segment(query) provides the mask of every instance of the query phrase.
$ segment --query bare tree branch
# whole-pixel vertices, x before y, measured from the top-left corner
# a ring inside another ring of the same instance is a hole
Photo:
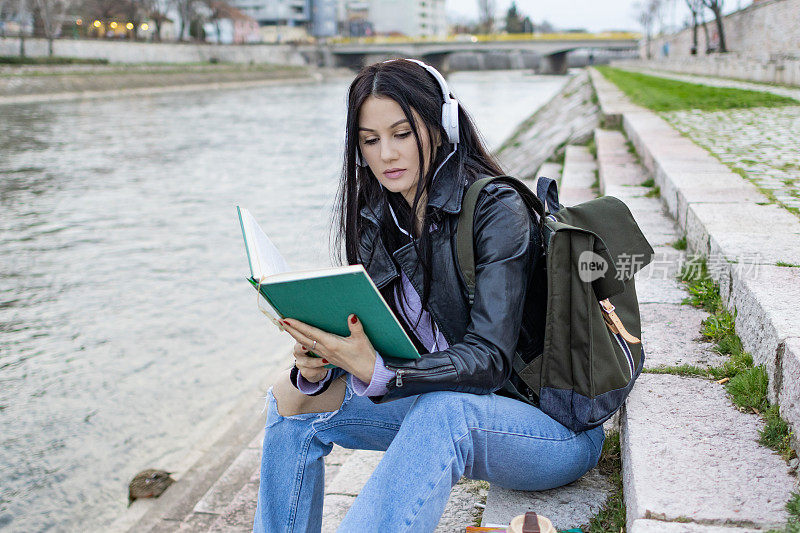
[[[66,12],[69,6],[69,0],[34,0],[36,6],[39,12],[41,19],[43,32],[48,41],[48,54],[53,57],[53,41],[60,33]]]
[[[718,32],[719,44],[718,51],[722,53],[728,52],[727,48],[724,30],[723,15],[722,11],[724,2],[724,0],[702,0],[703,4],[710,9],[714,13]]]
[[[482,27],[482,31],[487,34],[494,32],[494,20],[496,9],[496,0],[478,0],[479,19]]]

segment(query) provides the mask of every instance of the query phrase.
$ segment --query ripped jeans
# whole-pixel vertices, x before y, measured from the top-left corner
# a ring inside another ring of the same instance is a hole
[[[554,488],[574,481],[596,465],[605,439],[602,426],[577,434],[526,403],[494,394],[482,395],[445,391],[437,391],[378,404],[354,394],[349,374],[344,401],[338,410],[327,413],[310,413],[283,417],[279,414],[271,387],[267,394],[268,410],[262,456],[260,485],[254,527],[255,532],[317,532],[321,531],[324,490],[324,458],[336,443],[344,448],[386,451],[384,455],[341,523],[338,532],[411,532],[418,533],[434,531],[446,506],[452,487],[463,476],[485,480],[507,488],[530,491]]]

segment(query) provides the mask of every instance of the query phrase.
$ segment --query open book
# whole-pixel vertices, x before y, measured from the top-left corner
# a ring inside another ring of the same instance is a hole
[[[264,311],[276,322],[281,318],[292,318],[337,335],[349,337],[348,316],[354,313],[361,321],[366,334],[380,355],[413,359],[421,356],[361,264],[357,265],[304,271],[291,271],[276,248],[247,210],[237,205],[238,213],[250,267],[251,276],[248,280],[259,292],[268,305]]]

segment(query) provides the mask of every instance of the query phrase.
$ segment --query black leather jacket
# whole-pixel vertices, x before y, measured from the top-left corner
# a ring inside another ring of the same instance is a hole
[[[428,199],[428,206],[441,209],[444,215],[432,233],[432,276],[428,310],[450,347],[412,360],[382,356],[387,368],[395,372],[395,379],[390,381],[386,395],[370,397],[373,402],[378,403],[432,391],[445,390],[482,394],[494,392],[534,404],[527,387],[514,376],[511,380],[513,354],[521,337],[531,337],[521,327],[526,293],[535,262],[541,259],[540,240],[519,194],[509,186],[489,184],[480,195],[475,212],[475,247],[476,287],[474,303],[470,309],[467,298],[466,287],[457,262],[455,247],[455,231],[463,197],[468,182],[453,175],[440,175],[435,181]],[[383,214],[381,206],[361,209],[364,227],[360,241],[360,255],[367,271],[379,289],[400,275],[396,263],[402,269],[418,293],[422,294],[422,269],[416,268],[417,254],[411,242],[394,252],[394,262],[380,239],[378,222]]]

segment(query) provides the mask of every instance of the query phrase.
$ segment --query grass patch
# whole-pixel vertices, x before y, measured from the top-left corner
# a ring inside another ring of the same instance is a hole
[[[655,184],[654,179],[651,177],[641,183],[641,186],[646,187],[653,187]]]
[[[729,355],[729,359],[721,366],[702,369],[688,365],[655,369],[652,373],[668,373],[680,375],[705,376],[718,380],[728,378],[726,389],[735,405],[742,411],[751,411],[762,416],[765,421],[765,426],[760,432],[760,443],[776,451],[787,461],[796,455],[791,446],[791,432],[787,424],[780,416],[778,406],[770,406],[768,399],[769,378],[764,366],[754,366],[752,355],[745,351],[740,338],[735,331],[736,311],[732,314],[724,307],[718,287],[709,276],[706,261],[685,263],[677,278],[684,284],[690,295],[684,302],[707,311],[712,315],[703,321],[701,332],[704,337],[714,342],[716,351],[724,355]]]
[[[652,190],[646,193],[645,196],[649,198],[656,198],[660,197],[660,186],[656,186],[652,188]]]
[[[683,365],[673,366],[661,366],[654,368],[646,368],[642,370],[643,373],[658,374],[666,374],[682,376],[698,377],[702,377],[706,378],[711,376],[707,369],[692,365],[684,364]]]
[[[598,469],[601,474],[608,476],[613,488],[611,494],[601,510],[587,525],[582,525],[581,529],[586,533],[595,533],[618,532],[624,528],[626,520],[626,514],[623,496],[621,460],[620,436],[618,431],[613,431],[606,438],[598,465]]]
[[[687,248],[687,239],[686,235],[683,235],[682,237],[671,243],[671,246],[677,250],[686,250]]]
[[[606,66],[600,66],[596,67],[607,79],[615,84],[634,102],[655,111],[670,111],[692,109],[711,111],[737,108],[774,107],[800,104],[796,99],[759,91],[707,86],[668,79],[634,72],[630,72]]]
[[[777,261],[779,262],[776,262],[776,266],[783,267],[800,267],[800,265],[786,262],[781,261]]]
[[[592,172],[594,172],[594,179],[591,185],[591,189],[594,191],[595,195],[599,195],[599,171],[600,170],[596,169]]]
[[[597,149],[595,139],[593,135],[592,138],[591,136],[586,144],[586,146],[589,151],[596,160],[597,156]]]
[[[109,63],[108,59],[94,59],[67,57],[40,57],[0,56],[0,64],[11,65],[52,65],[75,64],[87,64],[104,65]]]
[[[626,140],[626,145],[628,153],[631,154],[634,158],[636,163],[640,165],[642,164],[641,159],[633,144],[630,140]],[[620,128],[621,130],[621,125]]]

